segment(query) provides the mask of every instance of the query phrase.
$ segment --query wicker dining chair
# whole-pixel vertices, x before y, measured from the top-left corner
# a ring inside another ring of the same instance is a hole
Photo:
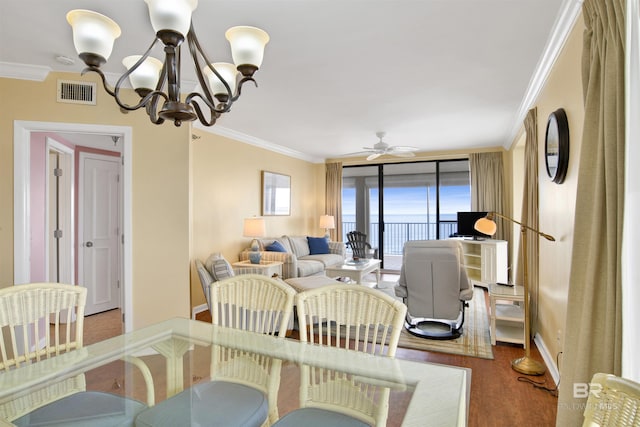
[[[296,298],[300,340],[314,344],[332,346],[394,358],[407,309],[404,304],[383,292],[362,285],[330,285],[300,293]],[[301,365],[300,408],[285,415],[274,425],[281,427],[324,424],[335,426],[386,426],[390,391],[388,386],[367,383],[347,374],[318,367]]]
[[[236,349],[213,345],[211,351],[211,371],[210,381],[201,382],[163,402],[142,412],[136,419],[136,426],[173,425],[203,425],[212,419],[216,420],[217,425],[245,427],[270,426],[278,417],[277,397],[280,383],[281,360],[275,359]],[[208,300],[213,324],[281,337],[285,336],[293,310],[295,290],[284,282],[262,275],[238,275],[214,282],[208,286],[209,294]]]
[[[601,426],[632,427],[640,427],[640,384],[624,378],[604,373],[596,373],[591,380],[589,396],[585,407],[583,427]]]
[[[83,354],[83,328],[87,291],[85,287],[55,283],[33,283],[7,287],[0,290],[0,372],[18,368],[25,364],[34,363],[69,352],[80,359],[87,356]],[[149,369],[140,359],[128,356],[124,359],[140,369],[147,385],[147,403],[108,393],[86,391],[86,382],[83,374],[35,389],[30,393],[0,405],[0,418],[13,422],[16,426],[39,425],[44,422],[48,423],[71,424],[79,419],[86,423],[115,422],[133,421],[135,414],[154,402],[154,389]]]

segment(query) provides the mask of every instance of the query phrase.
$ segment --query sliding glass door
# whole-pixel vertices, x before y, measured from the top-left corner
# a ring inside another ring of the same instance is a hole
[[[470,185],[468,160],[417,162],[347,167],[343,168],[343,241],[346,241],[346,233],[352,230],[357,230],[367,234],[371,245],[377,248],[385,270],[395,271],[400,269],[402,252],[405,242],[411,240],[425,240],[446,238],[455,233],[457,228],[456,217],[458,211],[468,211],[470,207]]]

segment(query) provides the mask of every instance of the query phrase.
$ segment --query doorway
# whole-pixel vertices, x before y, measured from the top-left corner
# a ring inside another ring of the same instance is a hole
[[[132,312],[132,241],[132,214],[131,185],[132,181],[131,154],[132,131],[130,127],[117,126],[40,122],[14,121],[14,284],[28,283],[32,281],[31,266],[32,262],[31,251],[32,228],[30,223],[32,215],[30,199],[31,193],[30,179],[31,143],[32,136],[37,133],[65,134],[78,136],[83,134],[89,139],[101,136],[106,141],[110,141],[112,148],[116,138],[121,145],[122,155],[122,173],[120,183],[121,192],[119,208],[122,226],[119,232],[120,239],[119,246],[122,262],[120,287],[122,298],[120,305],[123,313],[124,332],[131,331],[133,325],[132,316],[125,315]]]

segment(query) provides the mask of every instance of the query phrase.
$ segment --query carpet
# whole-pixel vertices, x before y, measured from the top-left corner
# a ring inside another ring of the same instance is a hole
[[[463,335],[457,339],[449,340],[434,340],[417,337],[409,333],[403,328],[399,341],[398,347],[413,349],[430,351],[462,355],[488,359],[494,359],[490,338],[489,319],[483,288],[474,288],[474,296],[465,312],[465,322],[463,328]],[[381,282],[379,285],[381,291],[393,296],[393,283],[389,282]]]

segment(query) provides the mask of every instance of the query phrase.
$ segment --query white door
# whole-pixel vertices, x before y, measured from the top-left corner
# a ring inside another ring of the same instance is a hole
[[[90,153],[80,153],[79,211],[79,284],[87,287],[88,294],[85,314],[89,315],[120,307],[119,264],[119,246],[118,242],[120,233],[119,214],[119,190],[120,158]]]
[[[74,171],[74,150],[50,138],[46,138],[46,143],[48,154],[47,196],[47,220],[46,229],[47,251],[45,271],[47,272],[46,281],[75,284],[74,263],[74,246],[75,238],[73,218],[74,205],[73,201]]]

